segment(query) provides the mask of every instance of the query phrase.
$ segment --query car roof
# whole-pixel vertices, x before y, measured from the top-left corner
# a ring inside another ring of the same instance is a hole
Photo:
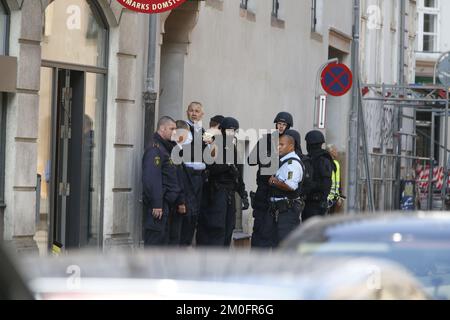
[[[343,215],[321,218],[312,218],[291,234],[282,246],[287,247],[294,245],[301,241],[309,241],[320,242],[343,239],[348,240],[353,239],[363,241],[375,241],[392,239],[392,236],[396,234],[405,237],[409,240],[440,240],[445,239],[450,240],[450,214],[439,212],[422,212],[404,213],[387,213],[367,214]]]
[[[294,256],[289,253],[263,251],[195,250],[158,249],[133,252],[125,251],[116,251],[100,255],[94,252],[73,252],[67,255],[46,258],[24,257],[22,264],[30,286],[39,298],[94,298],[193,299],[378,299],[382,299],[392,296],[398,299],[427,298],[420,285],[403,267],[388,261],[369,258],[355,259],[328,257],[306,257]],[[379,290],[365,286],[368,280],[367,269],[375,267],[382,273],[380,285],[385,295],[379,297]],[[67,288],[68,277],[74,270],[78,270],[81,284],[79,288]]]

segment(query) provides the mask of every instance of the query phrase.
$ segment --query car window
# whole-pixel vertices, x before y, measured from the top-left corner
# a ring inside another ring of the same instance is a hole
[[[434,298],[439,299],[450,299],[450,242],[427,242],[409,243],[361,242],[314,242],[298,244],[297,251],[301,255],[324,256],[336,256],[367,257],[387,259],[400,264],[407,268],[421,283],[428,294]]]

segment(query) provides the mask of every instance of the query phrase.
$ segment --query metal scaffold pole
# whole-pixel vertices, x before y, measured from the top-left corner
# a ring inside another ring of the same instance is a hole
[[[400,209],[401,187],[401,169],[402,161],[401,157],[402,151],[402,133],[401,135],[402,128],[403,112],[403,108],[397,108],[397,116],[395,128],[395,132],[397,137],[397,142],[396,149],[397,157],[396,161],[395,172],[394,203],[394,209]],[[399,43],[398,80],[399,85],[403,86],[405,83],[405,74],[404,70],[405,62],[405,17],[406,13],[405,0],[400,0],[400,11],[399,13],[400,17],[399,21],[400,25]],[[405,95],[405,90],[403,90],[403,98]]]
[[[349,213],[355,213],[359,208],[357,194],[358,196],[358,144],[359,140],[358,133],[358,122],[359,86],[354,84],[352,90],[352,104],[349,115],[349,137],[348,160],[348,209]],[[353,31],[352,54],[352,71],[356,79],[358,79],[359,71],[359,60],[360,16],[360,0],[354,0],[353,11]]]

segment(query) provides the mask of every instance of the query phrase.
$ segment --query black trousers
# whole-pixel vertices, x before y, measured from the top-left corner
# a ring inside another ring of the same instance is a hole
[[[164,203],[163,208],[163,214],[161,219],[157,219],[152,216],[152,208],[146,209],[147,215],[144,228],[144,247],[155,246],[159,246],[176,245],[179,243],[179,239],[181,222],[181,216],[177,213],[177,209],[175,205],[170,206],[166,203]]]
[[[328,208],[327,199],[320,201],[313,201],[307,200],[305,203],[305,208],[302,215],[302,220],[305,221],[310,218],[316,216],[324,216],[327,214]]]
[[[187,168],[187,173],[189,174],[190,182],[188,185],[192,186],[191,192],[187,193],[190,198],[186,205],[188,210],[187,215],[182,218],[181,224],[180,245],[183,246],[188,246],[192,245],[194,235],[197,228],[198,221],[198,217],[202,203],[203,176],[200,172]]]
[[[202,208],[198,220],[198,227],[196,236],[197,246],[230,246],[236,221],[235,192],[234,190],[228,190],[223,188],[213,190],[212,193],[204,197]]]
[[[259,185],[256,192],[253,205],[253,212],[254,222],[252,235],[251,242],[251,246],[255,248],[270,248],[274,246],[273,221],[273,217],[269,210],[269,187],[265,185]]]
[[[301,224],[302,217],[301,206],[298,204],[294,204],[294,206],[282,212],[279,212],[277,220],[269,210],[259,212],[259,210],[255,210],[257,214],[263,214],[257,220],[255,217],[254,226],[254,234],[252,237],[252,248],[275,248],[294,230]]]

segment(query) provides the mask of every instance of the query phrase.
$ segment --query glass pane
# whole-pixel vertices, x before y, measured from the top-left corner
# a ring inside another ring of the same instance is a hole
[[[423,31],[426,32],[435,33],[437,28],[437,15],[431,14],[424,14],[424,27]]]
[[[86,75],[86,89],[83,144],[83,171],[82,204],[88,212],[89,221],[88,232],[89,245],[97,245],[100,240],[99,234],[100,230],[101,195],[102,187],[102,137],[103,125],[102,121],[104,109],[103,107],[104,103],[103,97],[104,89],[104,75],[88,73]]]
[[[437,1],[435,0],[424,0],[424,7],[432,8],[436,8],[437,6]]]
[[[424,35],[423,38],[423,51],[426,52],[434,52],[435,50],[435,42],[436,36],[432,35]]]
[[[5,47],[7,39],[6,40],[7,32],[7,15],[2,3],[0,1],[0,55],[4,55],[5,53]]]
[[[44,20],[42,48],[42,58],[46,60],[59,61],[69,63],[104,67],[106,63],[106,47],[107,31],[98,17],[94,15],[90,5],[86,0],[58,0],[51,3],[46,9],[44,15]]]
[[[38,227],[35,239],[41,254],[46,254],[47,250],[48,232],[48,223],[50,215],[50,193],[51,165],[51,146],[52,124],[52,85],[53,69],[43,67],[41,70],[41,75],[39,97],[39,116],[38,139],[38,155],[37,172],[40,177],[40,190],[37,190],[38,194],[40,192],[39,202],[40,224]]]

